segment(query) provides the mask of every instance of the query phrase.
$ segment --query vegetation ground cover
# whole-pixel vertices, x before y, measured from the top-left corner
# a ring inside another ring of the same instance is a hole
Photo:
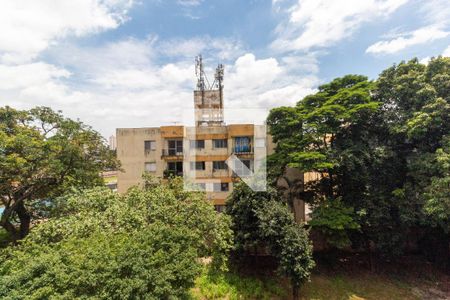
[[[316,257],[317,267],[311,275],[311,280],[302,287],[300,294],[300,299],[348,299],[352,300],[367,299],[387,300],[404,299],[448,299],[450,295],[450,276],[444,274],[418,256],[405,256],[396,263],[380,262],[378,272],[372,272],[363,264],[367,263],[362,256],[356,254],[353,260],[347,254],[338,258],[336,265],[330,265],[325,257]],[[267,264],[265,258],[259,258],[255,265],[248,265],[246,270],[235,270],[219,275],[210,276],[206,268],[196,282],[196,286],[191,291],[192,299],[290,299],[291,295],[288,281],[283,279],[277,275],[271,263]]]

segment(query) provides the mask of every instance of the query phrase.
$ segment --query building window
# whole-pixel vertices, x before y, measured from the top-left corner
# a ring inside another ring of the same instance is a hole
[[[220,213],[224,212],[226,208],[226,205],[214,205],[215,210]]]
[[[218,170],[227,170],[227,166],[228,167],[226,163],[224,162],[226,161],[213,161],[213,171]]]
[[[145,163],[145,171],[148,172],[156,172],[156,162],[149,162]]]
[[[183,153],[183,141],[181,140],[168,140],[168,154],[171,155],[178,155]]]
[[[227,148],[227,139],[213,139],[213,148]]]
[[[213,191],[216,192],[225,192],[229,191],[229,183],[227,182],[224,182],[220,183],[213,183]]]
[[[205,141],[203,140],[191,140],[190,143],[190,148],[193,149],[201,149],[205,148]]]
[[[247,152],[251,152],[251,150],[250,137],[236,137],[235,139],[234,152],[237,153]]]
[[[194,162],[190,162],[190,169],[193,170],[205,170],[205,162],[203,161],[196,161]]]
[[[168,162],[165,177],[168,177],[169,175],[178,176],[182,176],[183,174],[183,162],[181,161],[178,161],[174,162]]]
[[[148,140],[150,141],[144,141],[144,147],[146,152],[149,151],[157,150],[156,149],[156,141],[152,140]]]

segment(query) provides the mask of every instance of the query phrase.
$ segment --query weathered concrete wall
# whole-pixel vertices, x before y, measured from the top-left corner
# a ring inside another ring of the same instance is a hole
[[[148,162],[156,162],[157,169],[154,175],[162,175],[165,168],[165,162],[161,160],[161,156],[163,145],[160,130],[160,128],[139,128],[135,129],[116,129],[117,145],[117,155],[122,165],[123,172],[119,172],[118,177],[118,192],[123,193],[133,186],[142,183],[142,174],[144,173],[145,163]],[[144,141],[148,141],[153,139],[156,143],[156,149],[145,152]]]

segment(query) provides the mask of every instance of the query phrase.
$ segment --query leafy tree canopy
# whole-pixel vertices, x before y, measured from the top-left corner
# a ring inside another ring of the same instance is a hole
[[[3,262],[0,266],[0,298],[5,299],[31,298],[36,299],[71,299],[75,298],[116,299],[167,299],[173,297],[184,297],[201,270],[200,257],[213,256],[213,267],[224,270],[227,266],[228,251],[231,247],[232,236],[229,219],[226,215],[216,213],[202,193],[189,193],[182,191],[182,182],[178,179],[172,179],[169,185],[161,184],[142,190],[135,188],[122,196],[103,188],[97,188],[64,196],[57,199],[55,208],[49,220],[34,227],[28,236],[15,247],[5,249],[0,258]]]
[[[0,225],[6,229],[15,240],[22,238],[28,233],[33,212],[32,205],[58,196],[74,187],[85,188],[103,184],[99,173],[109,168],[118,168],[118,162],[110,151],[101,135],[83,123],[65,118],[59,112],[55,112],[46,107],[39,107],[26,111],[21,111],[6,107],[0,107],[0,200],[5,208],[0,221]],[[16,228],[15,223],[20,223],[20,228]]]
[[[235,235],[235,249],[241,254],[260,247],[268,247],[272,255],[278,260],[280,272],[291,280],[294,298],[297,299],[299,295],[299,289],[302,283],[309,279],[311,270],[315,265],[312,256],[312,245],[309,239],[307,230],[301,224],[297,224],[288,206],[282,201],[280,197],[274,189],[269,188],[267,192],[255,192],[242,182],[235,185],[233,191],[228,200],[226,213],[231,216],[232,222],[232,228]]]
[[[400,254],[408,231],[415,227],[436,229],[448,233],[448,169],[446,165],[450,132],[450,58],[438,57],[431,60],[428,65],[420,64],[417,59],[395,65],[383,71],[375,81],[369,81],[364,76],[348,75],[334,80],[319,87],[318,92],[299,101],[295,107],[282,107],[273,109],[268,118],[271,133],[277,143],[276,152],[269,160],[273,174],[280,176],[287,166],[294,167],[304,172],[315,172],[317,178],[305,184],[305,190],[298,195],[313,205],[315,221],[311,223],[331,238],[352,232],[354,246],[374,244],[378,250],[386,254]]]

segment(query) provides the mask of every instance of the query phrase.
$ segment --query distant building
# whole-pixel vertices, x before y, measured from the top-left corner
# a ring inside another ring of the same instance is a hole
[[[116,150],[117,147],[116,138],[114,135],[111,135],[109,138],[109,149],[112,150]]]

